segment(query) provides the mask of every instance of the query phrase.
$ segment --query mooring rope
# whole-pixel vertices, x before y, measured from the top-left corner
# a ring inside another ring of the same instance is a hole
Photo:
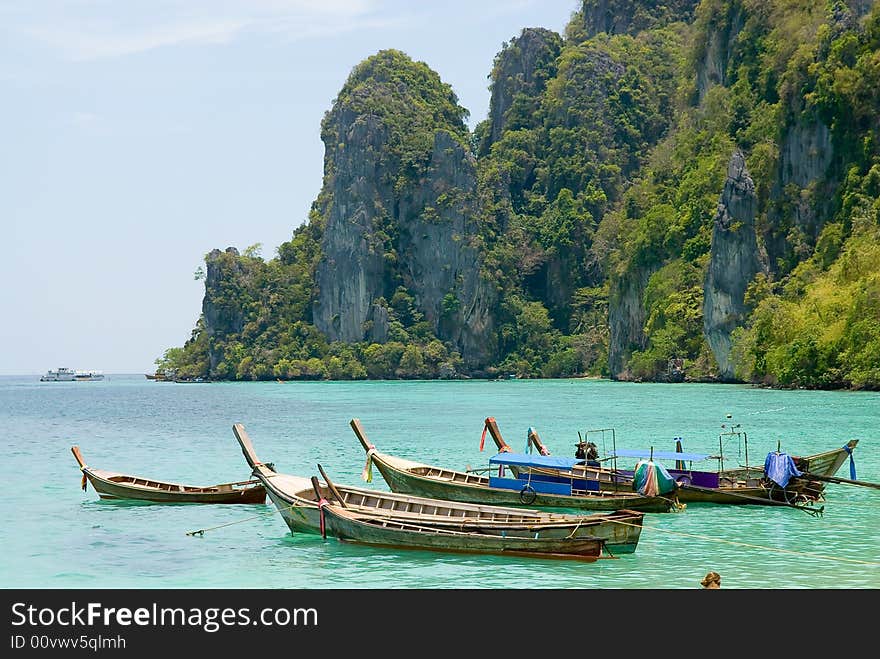
[[[205,532],[225,527],[252,520],[257,519],[268,514],[281,512],[274,507],[270,509],[262,512],[256,515],[242,519],[194,531],[187,532],[186,535],[191,536],[198,535],[203,536]]]
[[[281,508],[277,506],[272,506],[270,509],[249,517],[207,528],[194,531],[187,532],[186,535],[191,536],[197,535],[202,536],[206,532],[256,519],[268,514],[279,514],[290,511],[300,504],[293,503]]]

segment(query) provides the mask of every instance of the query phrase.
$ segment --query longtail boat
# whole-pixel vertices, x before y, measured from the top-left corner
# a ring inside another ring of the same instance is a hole
[[[273,463],[262,462],[257,456],[252,442],[243,425],[238,423],[233,425],[233,432],[254,475],[264,486],[270,498],[292,533],[321,533],[321,510],[319,504],[322,499],[332,500],[342,507],[359,515],[380,518],[388,522],[488,534],[502,534],[510,538],[529,538],[537,533],[544,539],[592,539],[601,541],[607,554],[611,556],[635,552],[640,537],[644,513],[632,509],[586,515],[463,503],[400,494],[331,483],[322,470],[326,482],[320,483],[317,495],[309,478],[277,472]]]
[[[687,503],[703,503],[808,506],[824,500],[825,481],[830,480],[849,457],[854,484],[855,472],[851,456],[859,440],[851,440],[839,448],[808,456],[792,456],[792,462],[797,472],[782,485],[767,475],[767,460],[785,457],[778,444],[776,451],[768,455],[763,466],[748,466],[748,438],[738,425],[725,426],[719,436],[719,449],[716,455],[682,451],[681,438],[676,438],[676,451],[635,450],[617,449],[613,428],[587,431],[577,446],[596,445],[586,441],[590,434],[610,432],[612,446],[609,456],[601,462],[611,461],[613,466],[603,466],[600,461],[578,460],[570,468],[562,469],[534,466],[517,471],[517,476],[522,478],[529,472],[532,478],[566,481],[574,480],[581,487],[598,487],[603,491],[628,491],[632,485],[634,471],[616,467],[618,458],[647,458],[674,462],[667,470],[679,485],[678,496],[680,501]],[[745,465],[724,469],[724,443],[733,439],[740,441],[745,447]],[[488,417],[484,423],[484,434],[487,430],[500,451],[510,450],[500,433],[494,418]],[[533,429],[529,428],[526,439],[545,456],[550,456],[550,452]],[[695,469],[694,463],[717,459],[718,469]]]
[[[458,530],[413,522],[402,522],[382,516],[360,514],[338,505],[331,505],[326,499],[320,498],[319,505],[324,538],[329,534],[345,541],[367,544],[373,546],[464,553],[493,554],[544,558],[575,559],[591,562],[598,560],[602,551],[603,541],[594,537],[545,537],[539,530],[530,536],[511,536],[500,531],[491,532],[480,530]]]
[[[365,474],[375,465],[393,492],[455,501],[501,505],[548,507],[600,511],[627,509],[645,512],[678,512],[684,509],[674,492],[668,495],[648,496],[636,492],[608,491],[590,486],[582,488],[572,478],[568,482],[557,483],[536,479],[507,478],[504,474],[505,467],[524,469],[533,465],[542,466],[548,464],[563,465],[559,460],[551,461],[546,456],[532,456],[503,451],[489,460],[491,464],[498,464],[499,476],[486,476],[471,472],[464,472],[420,463],[378,452],[368,439],[358,419],[351,419],[350,424],[367,455]]]
[[[266,491],[258,479],[206,486],[185,485],[92,468],[87,465],[78,446],[73,446],[71,450],[79,465],[82,476],[81,487],[85,491],[89,482],[102,500],[136,500],[157,503],[243,504],[260,504],[266,501]]]

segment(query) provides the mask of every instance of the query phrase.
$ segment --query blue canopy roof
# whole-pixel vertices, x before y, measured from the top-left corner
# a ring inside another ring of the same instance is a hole
[[[585,460],[559,456],[548,456],[503,452],[491,457],[489,461],[492,464],[508,465],[526,467],[542,467],[563,468],[567,469],[577,464],[583,464]]]
[[[700,461],[709,458],[709,454],[688,453],[669,451],[661,451],[653,450],[653,458],[658,459],[663,459],[689,461]],[[624,449],[620,449],[610,455],[614,457],[652,458],[652,451],[648,449],[636,449],[632,450]]]

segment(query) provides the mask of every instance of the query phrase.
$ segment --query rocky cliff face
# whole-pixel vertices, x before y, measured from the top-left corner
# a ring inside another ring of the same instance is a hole
[[[451,342],[471,368],[482,366],[491,354],[491,296],[480,276],[480,254],[475,245],[477,208],[475,160],[462,144],[460,137],[445,129],[408,125],[410,106],[421,100],[405,81],[393,83],[375,75],[352,85],[353,91],[338,102],[326,118],[322,137],[325,143],[325,192],[329,190],[322,254],[316,273],[317,293],[313,309],[314,325],[331,339],[349,342],[385,340],[389,321],[381,298],[388,302],[399,285],[406,288],[437,336]],[[363,97],[379,96],[395,112],[383,117],[363,110]],[[415,135],[414,127],[425,131]]]
[[[505,129],[524,127],[517,124],[511,126],[508,120],[514,104],[521,106],[514,109],[518,121],[533,118],[548,79],[556,75],[555,61],[562,49],[562,38],[553,31],[541,28],[526,28],[501,51],[496,58],[493,72],[489,114],[490,129],[487,143],[482,147],[485,153],[490,145],[498,140]]]
[[[737,150],[730,160],[726,180],[714,220],[709,267],[704,286],[703,319],[705,336],[719,367],[719,379],[734,380],[734,370],[730,358],[731,332],[742,323],[746,310],[744,299],[747,286],[763,267],[758,255],[755,221],[757,203],[754,184],[747,171],[743,154]]]
[[[768,221],[762,232],[771,271],[782,274],[790,268],[792,262],[809,256],[824,225],[837,182],[834,173],[829,171],[834,159],[834,149],[830,129],[823,122],[810,118],[802,118],[787,130],[781,145],[778,173],[771,194],[767,215]]]
[[[354,343],[366,339],[384,341],[381,328],[387,325],[373,304],[378,297],[389,296],[392,282],[384,280],[385,243],[376,233],[388,218],[388,201],[393,198],[392,183],[382,162],[382,156],[387,140],[387,131],[381,120],[372,116],[357,116],[342,112],[339,118],[338,133],[343,141],[336,143],[325,143],[325,172],[331,173],[325,186],[330,186],[332,201],[329,206],[322,245],[324,257],[319,263],[316,273],[317,296],[313,311],[314,324],[331,339]]]
[[[651,274],[650,270],[638,269],[614,281],[609,303],[609,369],[614,379],[628,380],[630,375],[626,368],[626,363],[634,350],[643,350],[648,342],[644,332],[646,313],[644,302],[645,289]]]
[[[705,26],[704,42],[699,45],[699,56],[696,68],[696,79],[698,102],[702,102],[709,89],[715,85],[725,85],[727,76],[727,69],[737,37],[745,24],[746,12],[738,3],[734,1],[725,13],[720,15],[713,15],[711,19],[706,19]]]
[[[472,365],[479,365],[489,357],[490,347],[486,340],[492,325],[488,309],[492,301],[488,288],[480,277],[480,255],[473,242],[478,229],[474,220],[478,215],[477,185],[474,158],[446,131],[437,131],[428,166],[424,175],[413,185],[403,190],[396,201],[397,219],[400,227],[399,246],[401,274],[405,286],[415,293],[416,302],[437,335],[458,346],[464,358]]]
[[[580,40],[591,37],[603,32],[609,34],[636,34],[641,31],[678,21],[689,22],[693,19],[695,7],[699,4],[699,0],[665,0],[661,2],[652,0],[583,0],[580,10],[575,14],[569,27],[569,34]]]

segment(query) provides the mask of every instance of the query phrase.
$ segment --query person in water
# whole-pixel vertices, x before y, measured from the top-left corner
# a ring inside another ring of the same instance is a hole
[[[704,589],[721,589],[721,576],[717,572],[711,571],[708,572],[700,583]]]

